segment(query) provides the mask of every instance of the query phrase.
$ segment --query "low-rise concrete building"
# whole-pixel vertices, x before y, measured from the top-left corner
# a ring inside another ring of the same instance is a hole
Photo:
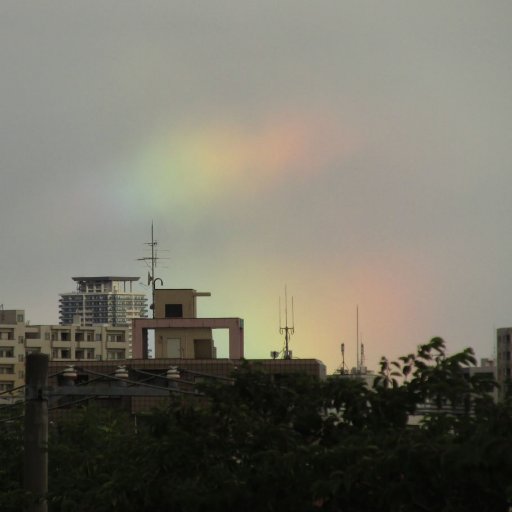
[[[197,317],[197,297],[210,296],[210,292],[198,292],[192,289],[157,289],[155,293],[155,317],[151,319],[134,319],[132,323],[133,341],[133,358],[148,358],[148,331],[153,330],[155,334],[155,358],[212,359],[217,358],[212,329],[229,329],[229,359],[240,359],[244,357],[243,336],[243,319],[234,317],[224,318],[203,318]]]
[[[102,325],[83,326],[78,324],[60,325],[30,325],[25,319],[25,310],[0,310],[0,392],[8,391],[23,385],[25,377],[25,358],[28,353],[38,352],[47,354],[52,361],[99,360],[123,360],[129,357],[130,335],[130,327]]]

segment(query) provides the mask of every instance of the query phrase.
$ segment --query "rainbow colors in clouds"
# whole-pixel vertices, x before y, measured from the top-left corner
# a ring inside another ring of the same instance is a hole
[[[200,204],[202,209],[220,200],[227,201],[249,194],[257,193],[282,184],[289,178],[311,179],[329,165],[337,161],[353,148],[354,142],[326,116],[314,114],[268,116],[256,122],[245,122],[223,119],[198,123],[194,126],[174,127],[160,133],[135,156],[133,171],[139,186],[145,189],[157,210],[164,211]]]

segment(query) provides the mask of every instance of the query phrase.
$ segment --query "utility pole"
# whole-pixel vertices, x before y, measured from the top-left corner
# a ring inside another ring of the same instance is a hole
[[[27,512],[47,512],[48,472],[48,404],[47,396],[48,376],[48,355],[39,353],[27,354],[26,361],[26,395],[24,425],[24,488],[30,496],[30,503],[27,508]]]

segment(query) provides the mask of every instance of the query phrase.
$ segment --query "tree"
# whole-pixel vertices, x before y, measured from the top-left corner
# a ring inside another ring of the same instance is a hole
[[[77,410],[51,429],[49,510],[53,511],[112,511],[169,510],[187,512],[238,510],[350,511],[479,511],[506,511],[511,504],[512,458],[512,402],[495,404],[488,393],[490,385],[466,377],[462,369],[475,362],[471,349],[448,357],[443,340],[435,338],[413,353],[391,362],[384,359],[374,386],[368,389],[362,381],[338,378],[321,381],[302,375],[271,376],[248,364],[237,371],[232,382],[202,384],[198,398],[172,399],[168,407],[138,417],[136,430],[131,416],[93,408]],[[426,404],[430,405],[421,422],[413,427],[408,419]],[[9,482],[16,482],[14,467]],[[16,439],[8,449],[15,453]]]

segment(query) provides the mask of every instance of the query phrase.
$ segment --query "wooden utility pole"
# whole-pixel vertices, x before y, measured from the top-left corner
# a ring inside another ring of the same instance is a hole
[[[24,428],[24,488],[30,495],[30,503],[27,508],[27,512],[47,512],[48,472],[48,406],[47,396],[48,376],[48,356],[40,353],[27,354],[26,361],[26,394]]]

